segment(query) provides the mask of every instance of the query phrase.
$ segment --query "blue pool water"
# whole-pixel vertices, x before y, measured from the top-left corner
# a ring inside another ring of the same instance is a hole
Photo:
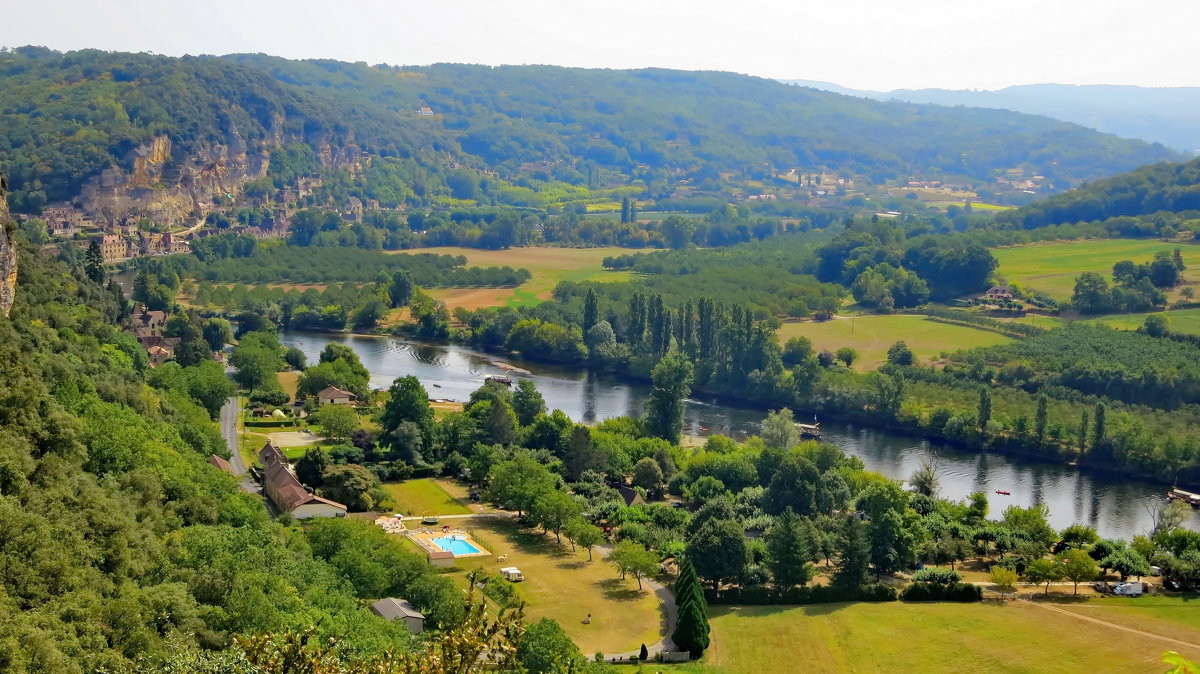
[[[482,551],[467,541],[451,536],[445,536],[432,539],[432,542],[444,551],[449,551],[456,555],[480,554]]]

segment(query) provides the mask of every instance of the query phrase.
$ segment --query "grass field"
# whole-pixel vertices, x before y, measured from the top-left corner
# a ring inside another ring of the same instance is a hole
[[[290,403],[296,401],[296,395],[298,387],[299,373],[295,371],[277,372],[277,379],[283,391],[288,394]]]
[[[940,352],[1005,343],[1009,338],[996,333],[932,321],[923,316],[898,314],[879,316],[842,317],[826,322],[804,321],[784,324],[776,334],[782,344],[792,337],[805,336],[812,340],[815,349],[834,352],[839,348],[848,346],[859,352],[859,358],[853,366],[860,371],[871,370],[886,362],[886,350],[898,340],[904,340],[920,360],[928,360],[937,356]]]
[[[1096,272],[1110,279],[1113,263],[1127,259],[1140,263],[1150,261],[1157,251],[1171,251],[1177,247],[1181,248],[1184,261],[1190,268],[1184,272],[1185,283],[1200,282],[1200,247],[1191,244],[1137,239],[1102,239],[1094,240],[1059,242],[992,249],[993,254],[1000,263],[996,273],[1011,282],[1016,282],[1026,288],[1039,290],[1059,300],[1069,300],[1072,294],[1076,277],[1085,272]]]
[[[1089,320],[1091,322],[1104,324],[1115,328],[1135,330],[1143,325],[1147,317],[1151,315],[1163,315],[1169,319],[1169,329],[1173,332],[1196,335],[1200,335],[1200,309],[1183,309],[1174,311],[1160,312],[1153,314],[1123,314],[1111,315]]]
[[[593,550],[595,560],[589,563],[587,551],[571,552],[568,544],[559,545],[552,534],[543,534],[538,530],[520,528],[516,523],[506,519],[473,518],[453,521],[490,547],[496,555],[508,555],[507,562],[497,562],[493,556],[457,560],[456,564],[465,569],[482,568],[492,575],[505,566],[518,566],[526,578],[515,586],[518,594],[526,603],[526,622],[532,623],[544,617],[555,619],[588,657],[597,652],[615,653],[638,648],[641,643],[651,644],[661,638],[663,619],[657,598],[649,589],[639,590],[634,579],[621,580],[614,565],[602,560],[598,551]],[[465,573],[457,573],[450,576],[466,588]],[[584,626],[581,621],[590,613],[592,622]]]
[[[416,479],[398,483],[385,483],[384,488],[396,503],[396,511],[412,515],[436,514],[441,515],[468,514],[472,511],[460,500],[451,495],[436,479]]]
[[[552,290],[560,281],[617,281],[629,279],[630,273],[605,270],[601,264],[604,257],[647,251],[612,247],[579,249],[547,247],[528,247],[494,251],[455,247],[438,247],[396,251],[400,253],[427,253],[465,256],[470,266],[506,266],[529,269],[533,278],[516,288],[471,288],[435,289],[428,291],[431,296],[446,303],[451,310],[457,307],[474,309],[491,306],[532,306],[550,298]]]
[[[1074,617],[1030,602],[960,604],[955,603],[832,604],[797,607],[711,607],[712,646],[701,663],[671,668],[672,672],[741,673],[780,671],[779,663],[803,663],[802,672],[1045,672],[1049,671],[1100,672],[1165,671],[1159,663],[1163,652],[1173,649],[1192,659],[1200,658],[1200,647],[1191,648]],[[1137,599],[1096,599],[1082,604],[1056,603],[1051,607],[1194,644],[1200,644],[1200,602],[1171,598],[1145,597]]]

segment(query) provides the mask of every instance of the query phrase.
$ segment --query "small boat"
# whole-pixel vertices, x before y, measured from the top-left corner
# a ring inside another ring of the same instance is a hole
[[[795,425],[801,437],[804,438],[820,439],[822,436],[819,423],[815,422],[813,424],[797,423]]]
[[[495,382],[501,384],[510,386],[513,382],[511,378],[507,375],[486,375],[484,379],[487,381]]]
[[[436,388],[441,388],[441,385],[436,383],[433,383],[432,386]]]
[[[1174,487],[1167,495],[1168,499],[1182,501],[1193,506],[1200,506],[1200,494],[1195,493],[1182,490]]]
[[[995,493],[999,495],[1003,495],[1007,496],[1011,494],[1010,493],[1009,491],[1000,490],[996,490]]]

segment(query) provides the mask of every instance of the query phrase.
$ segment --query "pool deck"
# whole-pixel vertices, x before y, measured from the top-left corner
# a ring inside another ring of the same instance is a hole
[[[475,548],[479,552],[462,554],[453,552],[454,559],[492,556],[492,554],[486,550],[466,532],[461,530],[455,530],[447,532],[431,528],[424,528],[420,529],[411,529],[406,532],[410,539],[417,543],[421,548],[431,553],[446,552],[432,540],[434,539],[453,534],[463,537],[465,542]]]

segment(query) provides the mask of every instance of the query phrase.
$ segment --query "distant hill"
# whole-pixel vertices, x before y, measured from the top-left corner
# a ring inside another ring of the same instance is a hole
[[[176,215],[238,191],[250,181],[272,178],[275,182],[337,166],[361,173],[368,155],[397,158],[388,175],[374,174],[375,192],[416,205],[456,192],[448,182],[460,170],[492,171],[515,184],[514,196],[539,186],[516,178],[537,173],[562,183],[585,185],[637,176],[654,199],[669,193],[682,177],[704,182],[768,180],[778,168],[805,167],[865,174],[875,182],[910,176],[951,176],[984,181],[1003,169],[1022,165],[1062,187],[1180,156],[1161,146],[1116,137],[1044,117],[1002,111],[871,101],[731,73],[658,70],[593,70],[540,66],[492,67],[442,64],[426,67],[378,67],[332,61],[294,61],[262,55],[174,58],[154,55],[84,51],[63,53],[28,46],[0,55],[0,167],[10,175],[12,207],[18,212],[34,212],[44,204],[84,196],[90,209],[120,210],[139,200],[157,199],[162,210]]]
[[[1118,85],[1086,85],[1036,84],[1013,86],[998,90],[899,89],[885,92],[851,89],[830,83],[804,80],[786,80],[787,83],[876,100],[894,100],[915,103],[1004,109],[1060,119],[1124,137],[1156,142],[1190,153],[1200,149],[1200,87],[1153,88]]]
[[[1200,211],[1200,158],[1184,163],[1160,163],[1143,167],[1131,172],[1092,182],[1065,193],[1055,195],[1022,208],[996,214],[997,221],[1026,229],[1066,223],[1102,221],[1114,218],[1130,218],[1166,213],[1187,213],[1194,217],[1194,212]]]

